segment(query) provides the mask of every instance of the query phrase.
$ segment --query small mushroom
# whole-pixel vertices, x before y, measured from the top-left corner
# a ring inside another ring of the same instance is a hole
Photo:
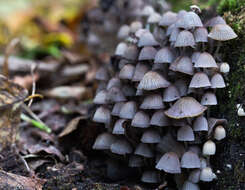
[[[138,111],[134,116],[134,117],[131,124],[132,126],[141,128],[145,128],[149,127],[150,118],[149,117],[146,113],[142,111]]]
[[[97,137],[93,146],[93,149],[100,150],[105,150],[110,149],[110,146],[116,141],[116,137],[109,133],[103,133],[98,136]]]
[[[209,140],[204,143],[202,151],[203,155],[209,155],[207,156],[211,155],[214,155],[216,151],[216,146],[214,142],[210,140]]]
[[[158,163],[157,162],[156,168],[160,170],[164,170],[165,172],[175,174],[177,173],[181,173],[180,164],[179,158],[178,157],[176,153],[172,152],[167,152],[169,153],[165,153],[161,158]]]
[[[226,132],[223,126],[220,125],[216,127],[214,133],[214,138],[217,140],[221,140],[225,138],[226,136]]]

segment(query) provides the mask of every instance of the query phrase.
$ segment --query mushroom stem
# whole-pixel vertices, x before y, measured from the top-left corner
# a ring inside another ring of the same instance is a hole
[[[220,49],[221,45],[221,42],[219,40],[218,43],[216,50],[214,54],[215,57],[218,57],[218,53]]]

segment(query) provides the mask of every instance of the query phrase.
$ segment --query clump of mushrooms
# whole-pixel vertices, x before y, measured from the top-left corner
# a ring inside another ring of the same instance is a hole
[[[107,132],[99,135],[93,147],[95,149],[109,151],[114,154],[120,155],[127,159],[130,167],[142,168],[142,181],[146,183],[159,183],[167,174],[173,174],[179,189],[199,189],[199,181],[209,182],[216,178],[209,161],[210,157],[214,156],[216,151],[216,143],[226,137],[225,126],[227,122],[225,119],[213,118],[210,114],[210,107],[219,104],[214,92],[226,86],[223,75],[230,70],[229,65],[221,60],[218,52],[222,41],[230,40],[237,37],[232,28],[228,26],[222,18],[218,16],[213,18],[204,24],[199,16],[200,10],[197,6],[192,6],[190,11],[182,10],[177,13],[169,11],[160,16],[148,7],[143,12],[144,19],[148,15],[148,23],[137,22],[121,29],[126,31],[130,39],[126,38],[124,42],[119,43],[108,67],[102,67],[97,73],[96,78],[100,83],[94,102],[98,107],[93,117],[93,121],[104,124]],[[122,30],[118,34],[122,38]],[[215,46],[217,40],[217,48]]]

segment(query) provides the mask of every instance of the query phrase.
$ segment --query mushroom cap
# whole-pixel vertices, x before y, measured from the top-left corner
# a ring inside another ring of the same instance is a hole
[[[191,57],[192,63],[196,63],[198,59],[201,54],[201,52],[197,51],[195,51],[192,55]]]
[[[217,73],[213,75],[211,79],[211,88],[225,88],[226,86],[223,78],[221,74]]]
[[[164,114],[164,110],[159,110],[155,112],[152,116],[150,121],[150,125],[158,126],[161,127],[166,126],[170,126],[171,123],[169,118]]]
[[[166,115],[171,118],[176,119],[180,119],[190,117],[195,117],[200,115],[207,109],[206,107],[201,105],[198,101],[191,97],[184,97],[175,102],[173,106],[166,111],[165,112]]]
[[[106,69],[103,67],[101,67],[96,73],[95,79],[96,78],[98,80],[103,81],[107,81],[109,78],[109,74],[107,70],[108,69]]]
[[[201,20],[199,16],[195,13],[191,11],[190,11],[186,13],[180,18],[179,19],[176,23],[176,26],[180,28],[189,29],[196,27],[203,27],[202,21]]]
[[[155,12],[153,13],[148,17],[147,22],[148,23],[152,24],[157,23],[161,20],[161,15],[158,13]]]
[[[216,146],[214,142],[210,140],[209,140],[204,143],[202,151],[203,155],[214,155],[216,151]]]
[[[169,41],[172,42],[176,42],[177,39],[179,35],[180,31],[180,29],[176,27],[174,27],[170,35]]]
[[[159,24],[161,26],[169,26],[177,21],[177,14],[171,11],[167,11],[167,12],[163,14],[162,18],[160,19]]]
[[[211,85],[211,84],[208,77],[206,73],[202,72],[197,72],[192,78],[191,82],[190,83],[189,88],[199,88],[210,87]]]
[[[180,98],[180,94],[176,86],[172,85],[171,85],[165,89],[163,95],[163,101],[166,102],[171,102],[176,100]]]
[[[108,90],[102,90],[98,92],[95,96],[93,100],[93,103],[96,104],[108,104],[109,103],[107,99],[108,92],[106,91]]]
[[[196,43],[201,42],[208,42],[208,32],[206,28],[204,27],[199,27],[195,29],[194,34],[195,41]]]
[[[146,115],[146,113],[142,111],[138,111],[134,116],[134,117],[131,123],[132,126],[141,128],[145,128],[149,127],[150,119],[148,115],[147,113]]]
[[[142,34],[150,32],[149,31],[149,30],[141,28],[142,29],[138,29],[135,33],[135,36],[138,38],[140,38]]]
[[[140,29],[142,29],[143,25],[140,21],[133,21],[130,25],[130,33],[134,33]]]
[[[125,64],[127,65],[123,65],[125,66],[120,70],[119,74],[119,78],[122,79],[126,79],[131,80],[133,76],[135,69],[135,67],[134,66],[130,64]]]
[[[220,72],[225,73],[229,73],[230,69],[230,68],[229,64],[224,62],[225,63],[221,63],[220,68]]]
[[[161,138],[159,133],[158,131],[153,129],[148,129],[150,130],[146,130],[143,134],[141,138],[141,142],[146,143],[159,143]]]
[[[128,37],[130,29],[131,28],[127,25],[122,25],[119,29],[119,30],[117,34],[118,39],[126,39],[124,38]]]
[[[199,68],[218,68],[218,67],[215,60],[212,55],[206,52],[204,52],[200,54],[196,62],[195,63],[194,67]]]
[[[118,119],[115,124],[113,129],[112,134],[117,134],[118,135],[125,134],[125,130],[123,126],[124,122],[128,120],[124,119]]]
[[[202,96],[201,103],[203,105],[217,105],[217,99],[215,94],[211,92],[207,92]]]
[[[233,39],[237,37],[236,33],[233,30],[229,25],[223,24],[218,24],[214,26],[213,27],[209,34],[208,33],[208,37],[213,39],[216,40],[221,41],[225,41]]]
[[[153,7],[151,5],[148,5],[144,6],[144,7],[141,13],[142,16],[148,16],[155,12]]]
[[[110,149],[111,144],[112,144],[116,141],[116,137],[109,133],[103,133],[99,135],[98,135],[93,146],[93,149],[100,150],[105,150]]]
[[[180,141],[193,141],[195,140],[194,133],[191,127],[187,125],[185,126],[183,126],[178,129],[177,134],[177,140]]]
[[[208,136],[210,136],[213,131],[214,127],[217,125],[227,125],[227,120],[225,119],[209,118],[208,121],[209,131],[208,132]]]
[[[214,17],[207,21],[205,24],[206,27],[212,27],[218,24],[226,24],[225,20],[220,16],[215,16],[217,17]]]
[[[140,167],[144,165],[144,161],[142,157],[135,155],[130,155],[129,162],[129,167]]]
[[[113,87],[109,89],[106,95],[106,100],[107,98],[108,102],[121,102],[126,101],[126,99],[123,93],[120,88],[116,87]]]
[[[131,45],[130,44],[124,52],[124,53],[123,57],[128,60],[134,61],[137,60],[139,52],[138,48],[134,45],[132,44]]]
[[[184,168],[199,168],[201,167],[200,160],[197,154],[191,151],[186,151],[188,152],[185,152],[181,159],[181,167]]]
[[[157,41],[162,42],[165,40],[166,40],[167,37],[164,29],[160,27],[155,27],[153,33],[154,36]]]
[[[187,91],[188,87],[187,86],[187,82],[185,80],[181,79],[177,80],[176,80],[174,84],[178,89],[179,92],[181,97],[184,96],[186,96],[187,95]]]
[[[133,76],[132,81],[136,82],[141,81],[147,71],[148,72],[150,70],[149,65],[144,63],[138,63],[135,68],[135,71]]]
[[[191,59],[187,56],[181,56],[177,58],[170,66],[170,70],[180,72],[185,74],[192,75],[194,74],[194,69]]]
[[[98,108],[97,109],[93,117],[93,121],[96,122],[100,123],[109,124],[111,120],[111,117],[110,110],[102,106]]]
[[[170,84],[164,77],[157,72],[154,71],[150,71],[146,73],[142,79],[139,84],[138,89],[149,90],[155,90],[161,88],[165,88],[169,86]]]
[[[193,131],[208,131],[208,123],[207,119],[203,116],[200,116],[196,118],[193,124]]]
[[[144,171],[141,178],[141,181],[147,183],[158,183],[160,182],[159,173],[158,175],[157,171],[151,170],[153,171]]]
[[[154,47],[148,46],[147,46],[143,48],[142,49],[140,52],[138,60],[141,61],[154,60],[155,56],[157,52],[157,51]]]
[[[214,138],[217,140],[221,140],[225,138],[226,136],[226,132],[223,126],[220,125],[216,127],[214,133]]]
[[[174,59],[174,55],[170,49],[169,47],[166,47],[162,48],[157,52],[155,56],[154,63],[171,63]]]
[[[154,157],[154,153],[153,152],[149,146],[148,144],[140,143],[139,143],[135,150],[134,154],[137,155],[142,156],[147,158],[151,158]]]
[[[119,139],[117,140],[113,143],[111,144],[110,148],[111,152],[116,154],[123,155],[129,154],[133,152],[133,148],[132,147],[128,141],[124,139]]]
[[[162,98],[160,94],[153,94],[149,95],[145,96],[145,97],[141,105],[140,104],[140,109],[163,109],[165,107],[163,103]]]
[[[214,173],[213,173],[211,168],[209,167],[205,167],[207,168],[203,168],[201,171],[200,176],[200,180],[202,181],[209,182],[213,181],[213,180],[215,177]]]
[[[181,173],[180,162],[178,157],[176,153],[172,152],[167,152],[169,153],[165,153],[161,158],[157,164],[156,167],[159,170],[163,170],[168,173],[176,174],[177,173]]]
[[[120,79],[119,79],[115,77],[114,77],[112,78],[108,81],[108,83],[106,89],[108,90],[113,87],[117,87],[120,88],[121,87],[121,83]]]
[[[170,36],[174,28],[178,28],[174,25],[176,24],[170,24],[172,25],[168,26],[166,33],[166,36]]]
[[[125,51],[127,48],[127,44],[123,42],[120,42],[117,46],[114,54],[118,56],[123,56]]]
[[[134,116],[137,110],[137,107],[135,102],[134,101],[131,101],[127,102],[122,106],[119,114],[120,118],[127,119],[133,119]]]
[[[195,46],[195,42],[194,37],[192,33],[186,30],[185,30],[183,31],[182,31],[179,33],[175,43],[175,47],[189,47],[187,46],[193,47]]]
[[[151,46],[158,46],[159,44],[155,39],[153,35],[151,34],[153,33],[147,32],[145,33],[143,33],[140,37],[138,43],[138,47]]]
[[[187,181],[185,181],[181,190],[200,190],[199,186],[197,184]]]
[[[200,176],[201,170],[199,169],[195,169],[191,171],[189,175],[188,180],[193,183],[198,183],[200,180]]]
[[[116,102],[118,103],[114,104],[111,114],[111,115],[115,116],[119,116],[120,112],[121,109],[124,104],[124,102]]]

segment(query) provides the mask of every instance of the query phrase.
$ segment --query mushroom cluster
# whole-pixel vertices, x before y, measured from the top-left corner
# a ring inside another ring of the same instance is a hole
[[[141,180],[146,183],[159,183],[165,180],[165,175],[173,175],[179,190],[199,190],[198,181],[209,182],[216,178],[209,161],[210,156],[214,155],[216,151],[215,143],[226,137],[226,132],[224,128],[227,122],[225,119],[214,118],[210,114],[210,107],[218,104],[215,92],[220,88],[225,88],[226,84],[222,75],[228,72],[229,64],[221,62],[221,57],[218,52],[222,41],[230,40],[237,37],[231,27],[219,16],[213,18],[204,23],[199,16],[200,10],[197,6],[192,6],[190,11],[182,10],[177,13],[169,11],[161,15],[154,13],[147,15],[145,27],[143,23],[139,21],[133,22],[128,30],[128,34],[124,42],[119,43],[111,60],[110,66],[100,68],[96,75],[96,79],[100,81],[94,101],[98,106],[92,121],[104,124],[106,131],[98,136],[93,146],[94,149],[108,151],[114,154],[123,156],[127,160],[130,167],[141,168],[142,174]]]

